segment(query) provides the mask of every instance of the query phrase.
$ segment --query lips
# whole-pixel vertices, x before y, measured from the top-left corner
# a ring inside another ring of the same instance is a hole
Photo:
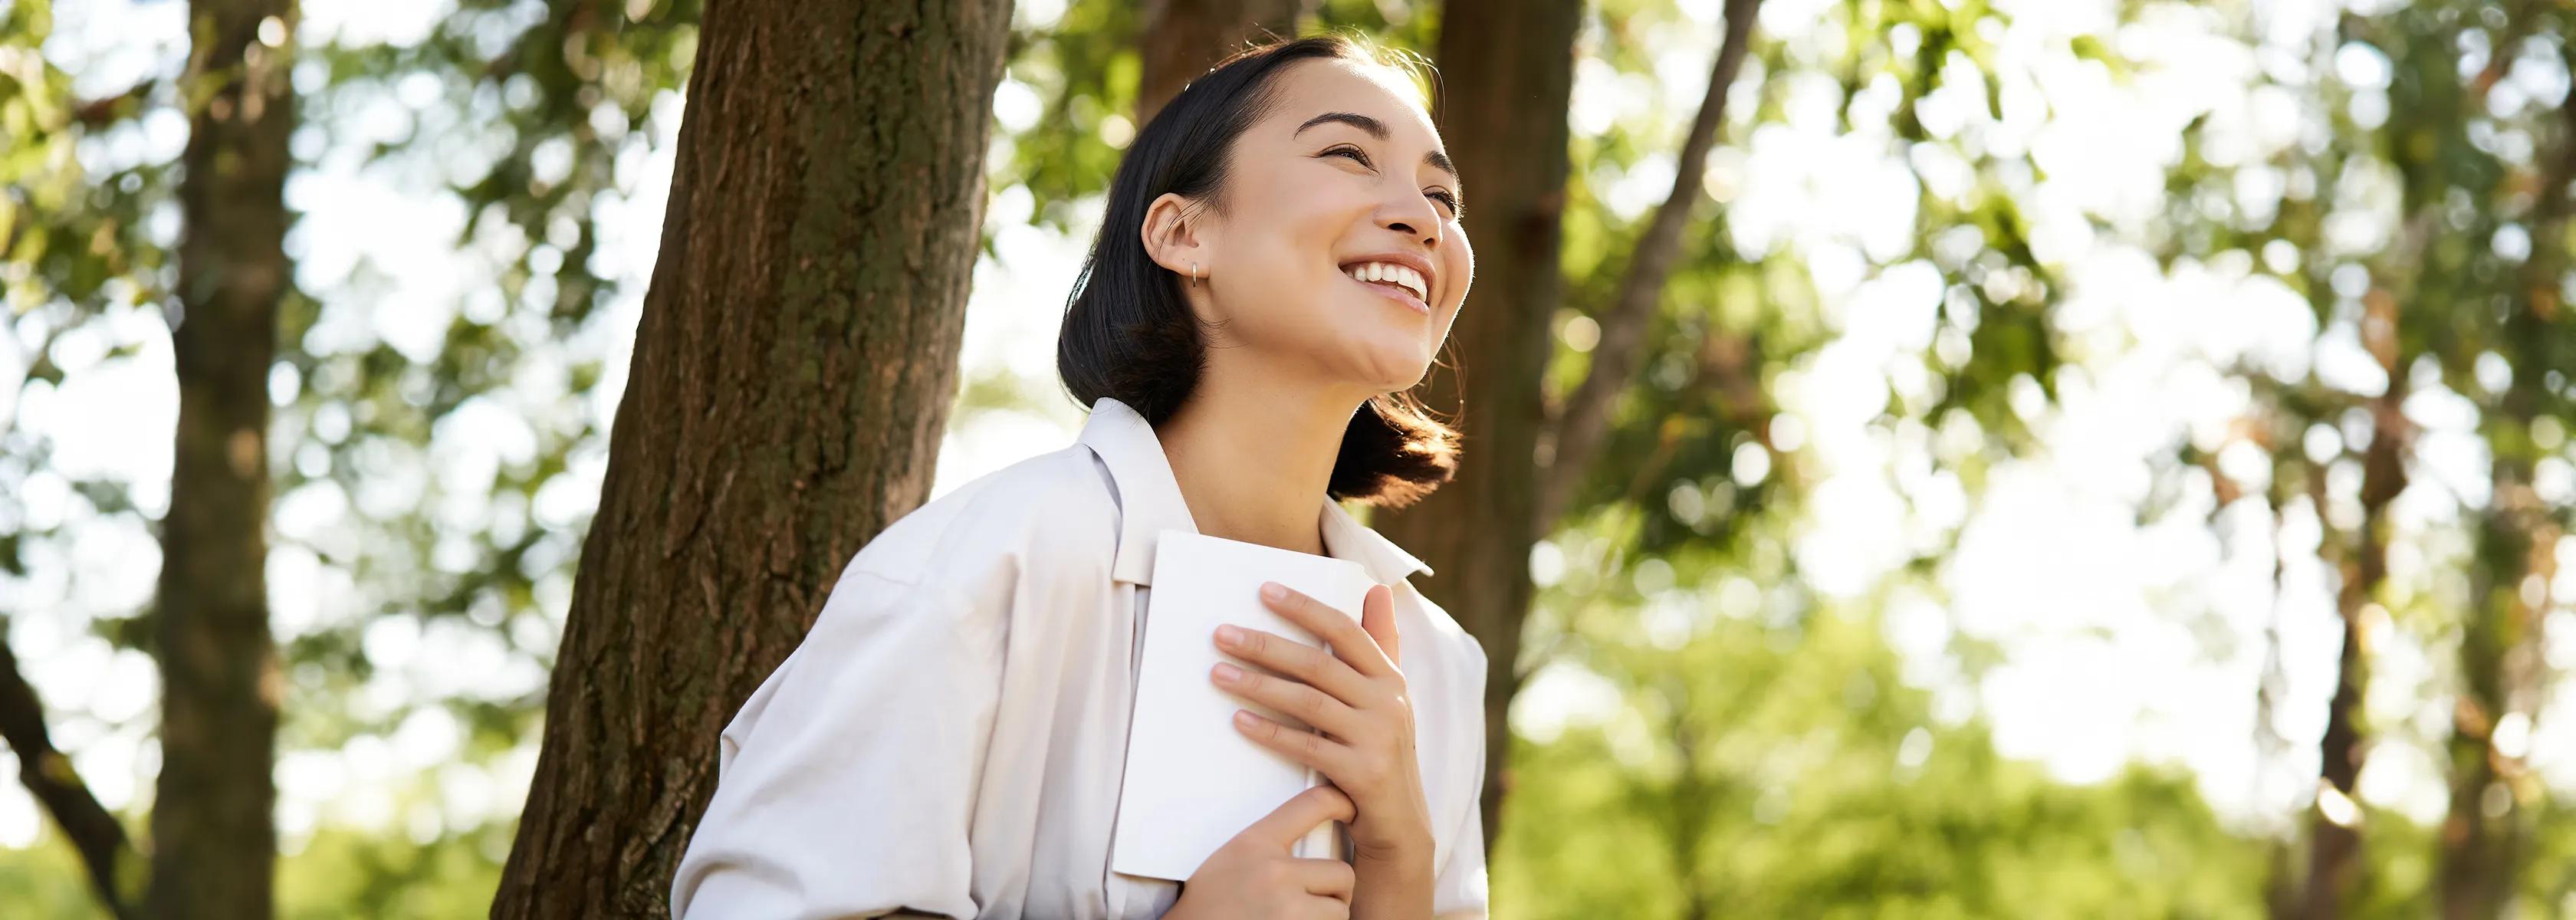
[[[1438,279],[1436,270],[1425,256],[1402,250],[1392,250],[1354,256],[1341,263],[1340,269],[1355,281],[1424,315],[1432,313],[1430,291]]]

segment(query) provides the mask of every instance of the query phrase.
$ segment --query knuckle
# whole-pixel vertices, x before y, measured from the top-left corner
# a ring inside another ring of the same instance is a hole
[[[1297,713],[1309,724],[1317,724],[1330,710],[1331,699],[1320,691],[1308,686],[1295,695],[1295,705]]]
[[[1312,732],[1298,732],[1298,743],[1301,749],[1312,759],[1321,760],[1330,753],[1329,745],[1321,736]]]
[[[1307,646],[1292,643],[1290,647],[1281,649],[1278,654],[1282,670],[1295,674],[1304,675],[1312,673],[1315,659],[1320,653]]]

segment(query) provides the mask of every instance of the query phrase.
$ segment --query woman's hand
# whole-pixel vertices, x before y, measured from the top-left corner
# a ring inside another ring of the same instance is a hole
[[[1316,731],[1297,730],[1245,710],[1236,713],[1235,726],[1252,740],[1316,770],[1347,795],[1357,811],[1349,826],[1359,884],[1353,905],[1356,916],[1429,916],[1433,838],[1416,756],[1414,715],[1403,675],[1391,589],[1382,585],[1369,589],[1359,620],[1275,583],[1263,586],[1266,605],[1329,644],[1331,653],[1267,632],[1227,626],[1216,631],[1221,650],[1283,676],[1219,663],[1211,675],[1219,687],[1303,721]]]
[[[1352,801],[1330,786],[1319,786],[1300,793],[1220,847],[1186,880],[1181,896],[1163,918],[1170,920],[1347,920],[1355,881],[1352,866],[1333,859],[1299,859],[1290,855],[1296,842],[1327,821],[1352,818]]]

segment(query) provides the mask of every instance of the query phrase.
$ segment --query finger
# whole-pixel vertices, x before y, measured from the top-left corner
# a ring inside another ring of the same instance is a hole
[[[1346,903],[1351,899],[1355,886],[1355,871],[1352,865],[1336,859],[1309,858],[1292,860],[1292,872],[1307,893],[1336,899]]]
[[[1343,765],[1349,762],[1350,747],[1312,732],[1292,728],[1247,710],[1238,710],[1233,720],[1238,731],[1258,744],[1277,752],[1300,764],[1322,772],[1328,780],[1344,775]]]
[[[1265,631],[1227,625],[1216,629],[1216,642],[1221,650],[1243,660],[1297,679],[1355,707],[1367,700],[1369,681],[1346,661],[1313,646]],[[1359,641],[1374,648],[1374,644],[1362,634]]]
[[[1269,814],[1249,826],[1240,836],[1260,841],[1267,849],[1284,854],[1316,827],[1333,820],[1349,821],[1357,814],[1351,800],[1338,789],[1328,785],[1310,788],[1289,799]]]
[[[1381,655],[1368,654],[1376,649],[1376,642],[1362,642],[1369,637],[1352,615],[1274,582],[1265,584],[1262,590],[1265,604],[1283,617],[1307,629],[1334,649],[1336,655],[1349,662],[1358,673],[1371,677],[1382,676],[1394,669]]]
[[[1221,662],[1212,668],[1211,679],[1219,687],[1299,720],[1308,725],[1341,738],[1351,738],[1359,731],[1360,721],[1354,708],[1322,691],[1292,679],[1272,676]]]
[[[1392,588],[1385,585],[1371,586],[1365,597],[1362,608],[1361,627],[1375,642],[1387,661],[1401,667],[1400,636],[1396,623]]]

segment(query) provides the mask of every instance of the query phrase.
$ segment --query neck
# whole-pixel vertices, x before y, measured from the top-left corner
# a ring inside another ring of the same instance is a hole
[[[1319,517],[1342,439],[1353,414],[1365,397],[1278,385],[1276,376],[1219,372],[1220,362],[1211,362],[1188,401],[1156,430],[1192,519],[1203,534],[1300,552],[1324,554]]]

